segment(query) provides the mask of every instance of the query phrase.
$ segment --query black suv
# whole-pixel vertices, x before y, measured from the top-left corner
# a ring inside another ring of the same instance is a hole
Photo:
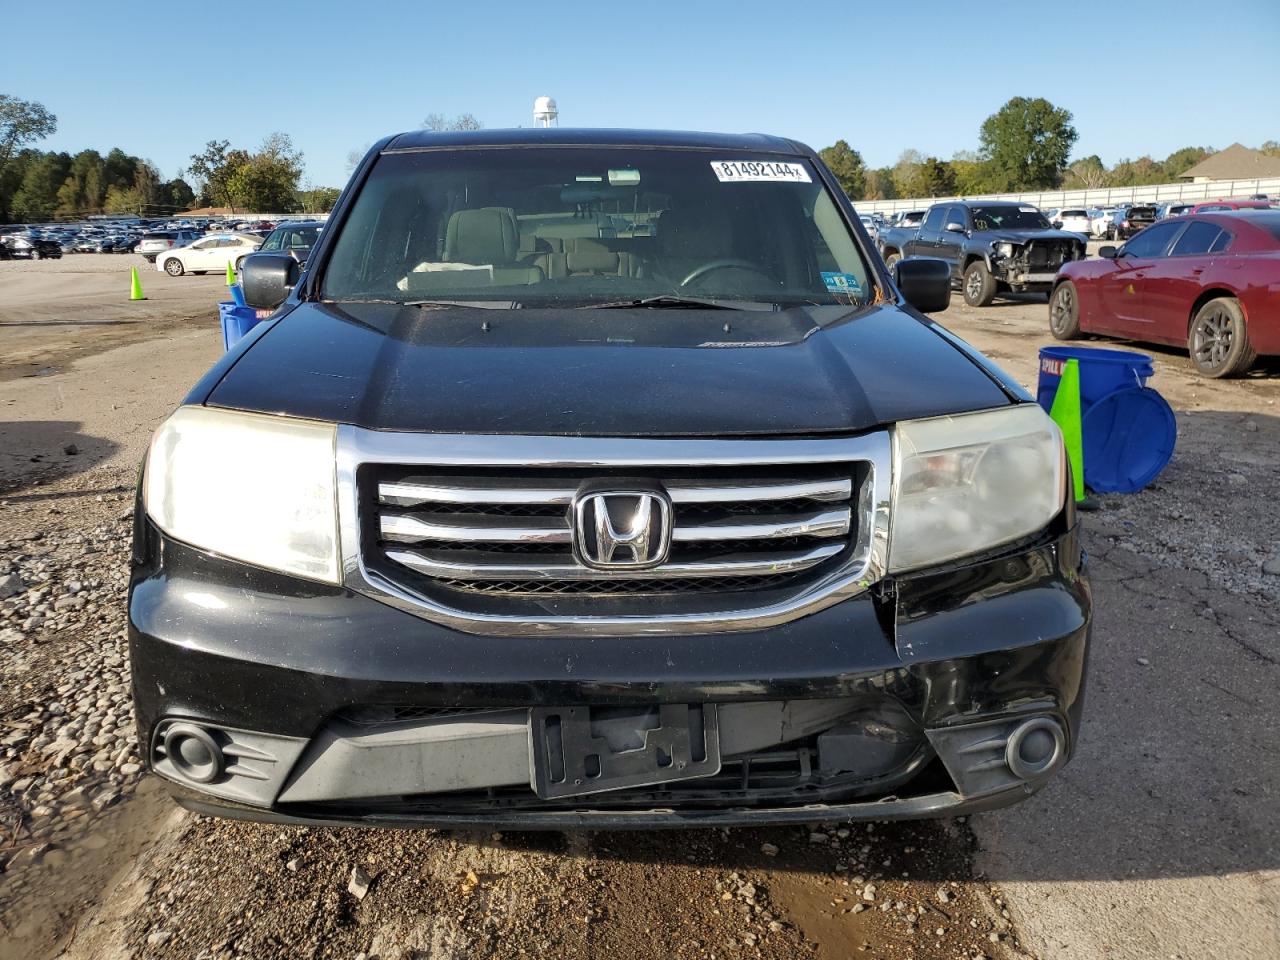
[[[924,314],[948,303],[950,269],[934,259],[906,259],[887,273],[834,177],[808,146],[766,136],[542,129],[399,135],[376,144],[355,172],[303,271],[289,253],[258,253],[242,271],[248,304],[273,313],[213,367],[154,436],[140,484],[129,605],[134,690],[142,754],[184,804],[199,811],[255,819],[322,823],[628,827],[935,816],[1004,806],[1037,791],[1076,748],[1092,607],[1058,428],[1012,379]]]
[[[954,201],[930,206],[923,222],[915,231],[899,230],[881,239],[881,253],[890,266],[903,257],[933,257],[947,261],[968,305],[978,307],[988,306],[1000,292],[1049,292],[1061,264],[1086,257],[1086,241],[1078,234],[1054,229],[1038,208],[1023,203],[999,201]]]

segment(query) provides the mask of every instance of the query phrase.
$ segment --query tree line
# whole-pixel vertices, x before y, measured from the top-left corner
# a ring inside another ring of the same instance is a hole
[[[165,216],[204,206],[223,206],[246,211],[297,212],[327,212],[337,200],[337,188],[302,186],[303,156],[285,133],[272,133],[256,151],[232,147],[228,140],[211,140],[174,179],[164,181],[153,163],[113,147],[105,156],[90,148],[76,153],[34,150],[30,145],[57,132],[57,118],[42,105],[0,93],[0,222],[36,222],[112,213]]]
[[[914,149],[905,150],[894,165],[869,169],[856,149],[843,139],[819,152],[852,200],[869,200],[974,195],[1045,190],[1136,186],[1173,182],[1187,170],[1215,152],[1211,147],[1188,146],[1175,151],[1162,161],[1149,156],[1121,160],[1109,168],[1095,155],[1069,161],[1071,150],[1078,137],[1071,113],[1041,98],[1014,97],[984,121],[979,130],[979,148],[975,151],[958,151],[949,159],[927,156]],[[1265,152],[1280,156],[1280,144],[1269,140],[1260,147]]]

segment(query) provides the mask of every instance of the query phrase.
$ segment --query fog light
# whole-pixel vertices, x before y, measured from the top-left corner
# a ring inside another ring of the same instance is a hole
[[[175,770],[184,777],[198,783],[211,783],[223,773],[224,761],[222,751],[211,735],[201,728],[192,724],[174,724],[164,734],[164,753]]]
[[[1008,739],[1005,753],[1006,764],[1013,773],[1024,780],[1028,780],[1047,775],[1062,761],[1065,753],[1065,734],[1057,722],[1048,718],[1037,718],[1026,722],[1015,729]]]

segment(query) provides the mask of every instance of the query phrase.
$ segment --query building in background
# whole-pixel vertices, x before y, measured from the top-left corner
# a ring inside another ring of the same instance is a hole
[[[1217,181],[1273,178],[1280,177],[1280,157],[1272,156],[1236,143],[1229,147],[1208,157],[1185,171],[1179,179],[1196,183],[1205,183]]]

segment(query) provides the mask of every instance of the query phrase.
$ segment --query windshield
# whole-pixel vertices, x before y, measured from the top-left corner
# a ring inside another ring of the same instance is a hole
[[[1050,225],[1039,209],[1029,206],[1005,206],[975,207],[971,210],[975,228],[979,231],[1016,228],[1049,229]]]
[[[550,148],[405,151],[381,155],[342,227],[321,283],[321,297],[331,300],[454,301],[586,306],[659,297],[698,298],[772,310],[778,304],[862,302],[871,296],[868,268],[834,202],[806,160],[736,153],[628,147]]]

